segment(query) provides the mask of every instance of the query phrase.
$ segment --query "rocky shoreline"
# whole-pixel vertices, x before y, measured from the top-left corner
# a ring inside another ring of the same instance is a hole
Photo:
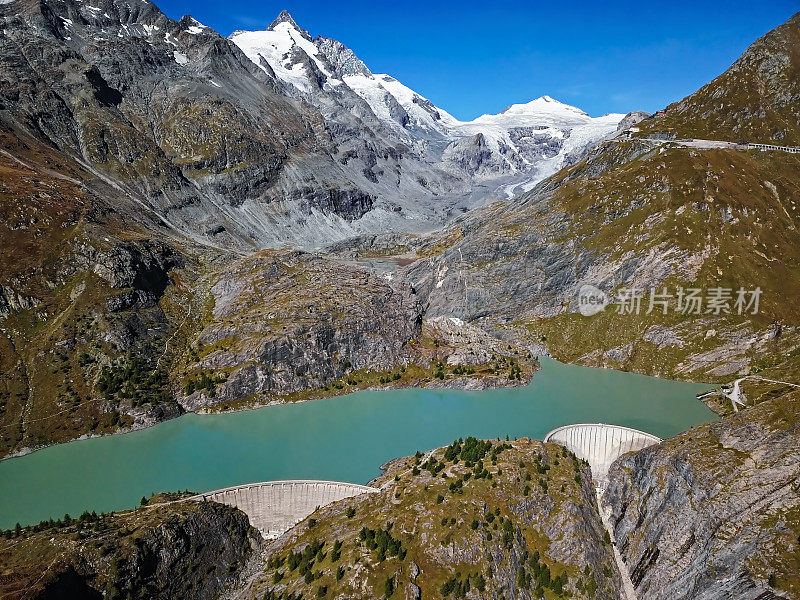
[[[193,411],[181,410],[180,414],[175,414],[161,420],[151,420],[146,423],[136,422],[131,426],[111,432],[99,434],[84,434],[79,437],[66,441],[29,448],[22,448],[0,458],[0,462],[26,456],[41,450],[55,446],[88,440],[135,433],[188,414],[205,415],[231,414],[282,405],[333,399],[346,395],[363,391],[385,391],[407,389],[442,389],[465,390],[481,390],[524,386],[531,383],[533,374],[541,367],[537,367],[527,380],[513,380],[494,378],[491,384],[481,378],[460,377],[451,381],[438,382],[434,385],[420,387],[399,385],[376,386],[347,391],[340,394],[312,396],[287,402],[281,401],[270,401],[249,406],[230,408],[203,408]]]

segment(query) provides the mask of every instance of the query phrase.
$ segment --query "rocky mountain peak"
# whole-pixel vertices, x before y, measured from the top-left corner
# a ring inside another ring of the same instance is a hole
[[[195,19],[190,15],[184,15],[178,23],[181,28],[186,31],[195,35],[206,30],[212,31],[208,27],[204,25]]]
[[[368,67],[357,57],[354,52],[337,40],[321,37],[315,38],[314,43],[334,67],[339,75],[346,76],[361,75],[365,77],[372,77],[372,74]]]
[[[297,25],[297,24],[291,15],[287,10],[283,10],[273,22],[268,26],[267,31],[274,31],[282,24],[286,24],[300,33],[307,39],[311,40],[310,34],[304,29]]]

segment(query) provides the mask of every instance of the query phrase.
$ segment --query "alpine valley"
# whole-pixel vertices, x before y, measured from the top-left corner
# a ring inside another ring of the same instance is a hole
[[[554,442],[467,439],[388,463],[371,492],[322,506],[276,539],[264,539],[239,509],[214,502],[187,502],[179,492],[144,498],[140,510],[46,521],[21,525],[0,539],[0,598],[470,598],[619,598],[698,600],[800,598],[800,209],[800,13],[753,43],[724,74],[653,116],[641,111],[595,117],[547,96],[462,122],[388,74],[375,74],[342,42],[308,33],[284,10],[265,31],[237,31],[226,38],[187,15],[175,22],[147,0],[0,0],[0,459],[64,442],[148,427],[188,412],[216,413],[337,396],[363,389],[418,388],[475,390],[536,384],[539,357],[714,385],[735,383],[736,403],[727,386],[703,398],[720,418],[618,459],[599,487],[587,462]],[[644,290],[643,308],[660,289],[760,289],[758,312],[651,310],[581,314],[578,295],[589,284],[613,298],[632,288]]]

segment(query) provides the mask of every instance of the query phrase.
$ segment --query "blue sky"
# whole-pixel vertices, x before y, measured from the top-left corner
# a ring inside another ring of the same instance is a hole
[[[236,29],[264,29],[283,8],[312,34],[335,38],[354,50],[373,72],[390,74],[460,119],[471,119],[485,113],[496,113],[511,104],[549,95],[596,115],[641,109],[652,112],[686,96],[725,70],[753,41],[800,10],[800,0],[705,1],[637,2],[607,0],[502,2],[444,1],[413,2],[290,0],[227,0],[223,3],[206,0],[154,0],[173,19],[187,13],[226,36]]]

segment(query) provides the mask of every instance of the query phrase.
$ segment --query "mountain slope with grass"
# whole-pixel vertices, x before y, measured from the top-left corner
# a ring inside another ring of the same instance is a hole
[[[564,169],[513,202],[494,205],[464,216],[450,228],[425,240],[419,254],[422,258],[408,268],[409,276],[433,314],[458,316],[510,339],[546,349],[561,360],[703,381],[727,381],[748,373],[772,374],[778,379],[797,381],[800,313],[794,300],[800,290],[800,245],[797,240],[800,160],[792,153],[689,148],[666,141],[659,143],[635,138],[606,141],[580,163]],[[704,88],[684,101],[685,111],[668,111],[668,118],[652,117],[641,122],[645,138],[655,131],[675,136],[712,137],[708,120],[717,108]],[[753,86],[759,85],[758,71],[741,71],[755,51],[767,45],[776,53],[796,51],[790,40],[799,26],[797,16],[761,40],[714,85],[732,95],[743,86],[729,77],[751,77]],[[613,305],[590,317],[579,313],[578,295],[583,285],[593,285],[607,294]],[[779,104],[799,83],[790,70],[763,94],[765,99]],[[705,301],[698,311],[678,304],[680,290],[700,289]],[[641,295],[638,313],[634,304],[623,312],[619,302],[630,292]],[[719,308],[706,301],[716,288],[723,299]],[[755,289],[760,289],[758,310],[748,304]],[[738,290],[743,289],[745,304],[736,307]],[[649,302],[667,299],[667,315],[661,303]],[[768,392],[755,389],[754,398]]]
[[[588,467],[560,446],[523,439],[512,442],[468,440],[456,440],[451,446],[394,461],[376,483],[382,491],[339,502],[319,510],[269,546],[264,552],[262,568],[236,597],[241,598],[354,597],[429,598],[501,597],[508,598],[618,598],[619,583],[610,545],[598,515]]]
[[[665,117],[649,120],[642,124],[643,133],[666,132],[679,138],[691,138],[750,142],[788,146],[800,146],[800,12],[782,25],[755,41],[737,61],[724,73],[692,95],[667,107]]]

